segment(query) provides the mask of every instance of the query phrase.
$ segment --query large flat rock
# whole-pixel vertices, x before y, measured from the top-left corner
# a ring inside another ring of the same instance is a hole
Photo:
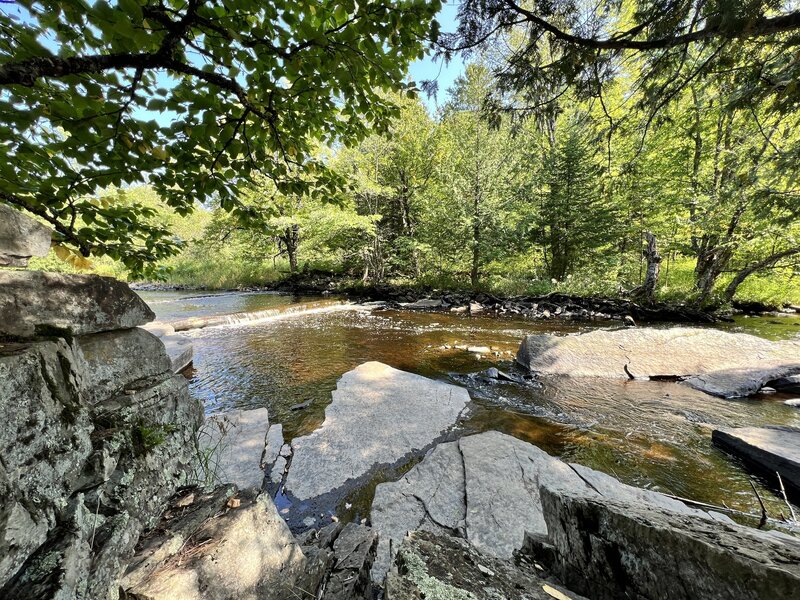
[[[193,363],[193,344],[191,339],[185,335],[176,334],[174,327],[170,324],[157,321],[144,325],[142,328],[160,339],[163,344],[171,363],[171,368],[174,373],[179,373]]]
[[[171,364],[171,368],[173,372],[178,373],[183,371],[193,363],[193,342],[188,338],[181,335],[168,335],[160,338]]]
[[[775,472],[779,473],[785,485],[800,497],[800,429],[786,426],[772,426],[770,427],[749,427],[713,430],[712,441],[723,449],[737,456],[766,475],[774,487],[779,487]]]
[[[711,519],[708,513],[688,508],[682,503],[657,493],[625,485],[607,475],[582,466],[569,464],[551,456],[535,446],[499,432],[486,432],[439,445],[419,464],[398,481],[377,486],[370,519],[379,536],[379,548],[372,574],[375,581],[381,581],[391,562],[390,548],[397,548],[406,532],[420,530],[463,537],[480,552],[506,560],[522,547],[527,533],[542,536],[548,534],[540,496],[540,486],[545,484],[570,490],[599,490],[604,496],[636,504],[646,503],[676,512]]]
[[[582,334],[562,336],[532,335],[523,339],[516,361],[533,372],[578,377],[631,378],[673,378],[702,391],[725,398],[742,397],[753,394],[770,381],[800,373],[800,342],[793,340],[774,342],[754,336],[708,329],[675,327],[667,329],[643,328],[630,328],[619,330],[598,330]]]
[[[27,266],[29,259],[34,256],[45,256],[49,252],[51,244],[51,230],[46,226],[19,211],[0,203],[0,266],[21,267]]]
[[[112,278],[93,275],[74,275],[29,271],[0,271],[0,335],[28,338],[38,335],[60,335],[75,336],[136,327],[153,320],[155,315],[142,299],[131,290],[127,284]]]
[[[270,427],[267,408],[251,410],[236,410],[208,417],[198,433],[198,439],[201,455],[201,472],[197,478],[209,483],[232,483],[241,489],[252,488],[260,489],[264,483],[265,475],[264,462],[267,445],[267,434]]]
[[[317,497],[341,487],[349,480],[359,478],[378,465],[392,465],[410,453],[424,449],[454,425],[470,399],[466,389],[398,370],[377,362],[368,362],[343,375],[332,395],[332,403],[327,407],[325,420],[321,428],[311,434],[292,440],[293,455],[285,485],[286,490],[300,500]]]

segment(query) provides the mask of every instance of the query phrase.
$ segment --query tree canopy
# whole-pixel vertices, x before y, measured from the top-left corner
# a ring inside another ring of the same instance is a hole
[[[659,111],[691,83],[703,78],[732,73],[735,92],[726,99],[738,105],[765,105],[784,114],[800,107],[800,65],[795,58],[800,42],[800,10],[795,2],[783,0],[612,0],[590,3],[579,0],[556,0],[524,2],[520,0],[463,0],[459,5],[457,31],[441,36],[438,52],[449,58],[456,52],[474,52],[503,41],[506,62],[497,71],[501,89],[524,95],[526,109],[554,101],[568,89],[576,90],[584,97],[597,97],[623,73],[634,77],[643,91],[638,101],[652,112]]]
[[[144,205],[115,203],[94,196],[100,188],[148,182],[179,215],[189,213],[198,202],[214,202],[244,218],[259,218],[252,206],[240,201],[239,190],[261,175],[270,179],[283,194],[333,198],[345,182],[312,154],[317,144],[354,143],[374,128],[380,130],[397,111],[384,90],[413,94],[412,84],[404,82],[409,61],[423,55],[441,2],[437,0],[269,0],[237,0],[221,3],[210,0],[96,0],[22,0],[19,14],[11,7],[0,12],[0,201],[35,214],[55,227],[56,241],[84,255],[110,255],[135,272],[178,250],[168,230],[152,220],[153,210]]]

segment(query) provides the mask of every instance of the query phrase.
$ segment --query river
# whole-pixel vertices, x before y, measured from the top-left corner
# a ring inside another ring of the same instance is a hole
[[[782,404],[789,396],[776,394],[741,400],[721,400],[672,382],[545,378],[542,387],[484,383],[469,375],[492,366],[508,371],[515,370],[513,359],[523,335],[535,333],[561,334],[619,325],[603,322],[593,324],[389,310],[354,309],[335,300],[264,293],[139,292],[161,320],[171,322],[192,318],[245,313],[261,315],[255,321],[235,316],[228,325],[185,331],[194,341],[194,367],[190,382],[191,393],[203,401],[208,414],[234,408],[268,407],[271,422],[282,422],[286,441],[319,428],[332,392],[340,375],[366,361],[376,360],[397,368],[467,387],[475,404],[461,432],[498,430],[533,443],[556,456],[609,473],[626,483],[755,514],[761,512],[747,473],[738,462],[711,445],[712,426],[800,425],[800,410]],[[800,334],[800,317],[740,317],[718,327],[774,339],[787,339]],[[398,477],[398,472],[381,472],[365,488],[357,490],[335,512],[344,520],[366,517],[375,483]],[[788,513],[784,502],[773,492],[777,482],[754,480],[771,516]],[[492,351],[480,356],[455,346],[488,346]],[[289,407],[311,400],[308,409],[292,411]]]

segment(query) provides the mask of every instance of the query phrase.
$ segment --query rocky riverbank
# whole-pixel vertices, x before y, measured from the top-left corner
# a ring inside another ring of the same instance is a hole
[[[713,307],[701,310],[686,303],[659,303],[644,305],[625,298],[593,297],[559,293],[539,295],[508,296],[479,292],[444,290],[406,286],[382,285],[354,285],[352,281],[325,274],[312,274],[287,279],[267,286],[251,286],[221,290],[213,290],[177,284],[161,283],[135,283],[130,287],[137,291],[258,292],[283,292],[287,294],[337,296],[360,302],[386,302],[390,308],[418,310],[431,310],[470,314],[484,314],[500,316],[519,316],[536,320],[565,319],[588,321],[621,321],[630,323],[665,322],[702,324],[728,320],[734,314],[783,316],[800,314],[800,305],[772,306],[755,302],[734,302],[729,309],[722,310]]]
[[[724,515],[738,513],[626,485],[610,475],[551,456],[536,446],[494,430],[470,436],[463,419],[478,406],[465,388],[368,361],[342,375],[318,430],[284,441],[282,424],[272,422],[265,407],[214,415],[201,427],[202,407],[189,397],[185,378],[174,373],[191,360],[184,338],[175,340],[172,327],[144,326],[154,314],[126,285],[108,278],[0,270],[0,412],[6,425],[0,433],[0,597],[13,599],[144,600],[281,600],[306,597],[321,600],[371,600],[382,593],[387,600],[581,598],[793,598],[800,583],[800,539],[785,533],[749,528]],[[774,343],[705,330],[620,329],[566,337],[534,336],[524,341],[518,359],[533,373],[518,377],[490,369],[475,376],[509,385],[533,386],[539,373],[605,377],[672,377],[749,387],[797,386],[796,342]],[[392,307],[472,313],[522,314],[530,318],[607,318],[614,312],[605,304],[580,305],[565,297],[513,305],[485,296],[446,295],[388,300]],[[714,442],[781,474],[795,490],[799,430],[793,428],[715,431]],[[0,261],[20,267],[45,245],[41,228],[15,221],[12,229],[37,238],[0,246]],[[343,524],[354,491],[367,509]],[[760,523],[792,531],[796,524],[765,518]],[[629,305],[617,318],[636,321]]]
[[[0,437],[0,496],[0,597],[12,599],[79,598],[96,599],[116,596],[118,574],[135,547],[139,534],[157,524],[166,501],[190,474],[195,456],[195,433],[202,419],[202,407],[189,397],[185,378],[175,374],[162,342],[139,326],[154,318],[149,308],[122,283],[94,276],[74,276],[17,271],[0,271],[0,411],[4,424]]]

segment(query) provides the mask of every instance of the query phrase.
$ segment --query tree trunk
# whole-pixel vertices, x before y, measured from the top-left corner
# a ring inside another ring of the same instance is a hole
[[[648,304],[652,304],[654,301],[655,290],[658,283],[662,258],[658,252],[656,236],[650,232],[645,232],[644,235],[647,242],[647,246],[643,253],[647,263],[647,267],[644,281],[642,289],[642,295],[644,299]]]
[[[285,229],[282,238],[290,264],[290,273],[293,275],[297,273],[298,269],[297,252],[299,241],[299,225],[295,224]]]
[[[480,225],[479,202],[478,198],[476,196],[474,203],[473,228],[472,253],[472,261],[470,277],[471,279],[471,286],[476,289],[479,283],[480,255],[481,229]]]
[[[727,303],[732,301],[739,286],[752,274],[764,269],[774,266],[780,259],[795,255],[800,254],[800,247],[796,247],[780,252],[776,253],[762,260],[752,264],[737,272],[733,279],[727,287],[723,295],[723,301]]]

